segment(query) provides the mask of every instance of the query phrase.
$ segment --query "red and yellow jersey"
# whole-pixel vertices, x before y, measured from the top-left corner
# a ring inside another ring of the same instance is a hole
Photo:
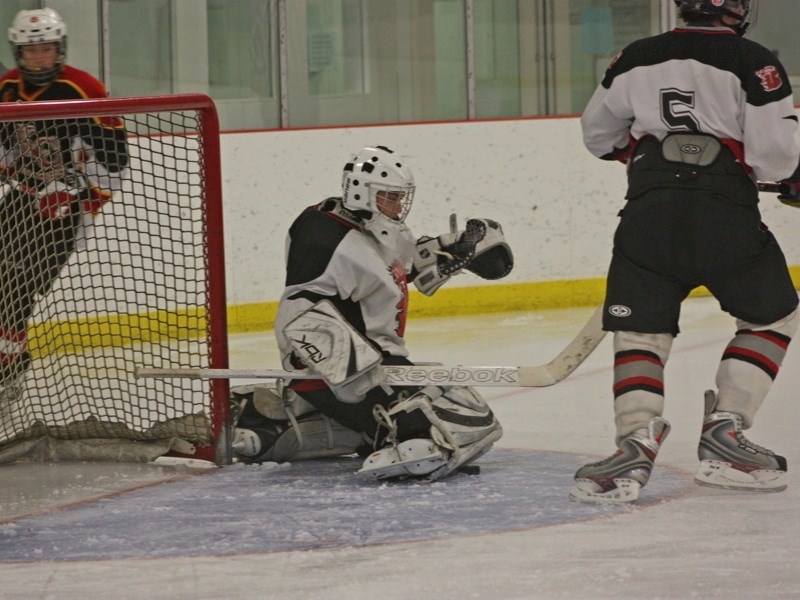
[[[97,118],[44,120],[25,123],[0,123],[0,168],[12,176],[21,177],[20,164],[24,161],[26,149],[36,147],[36,156],[42,156],[42,148],[47,148],[48,157],[55,157],[64,170],[75,170],[84,173],[89,179],[93,189],[89,208],[95,213],[120,185],[123,173],[129,162],[126,130],[122,119],[115,117],[95,117]],[[44,86],[34,86],[26,82],[17,68],[13,68],[0,78],[0,102],[23,102],[72,100],[107,97],[107,91],[101,82],[87,72],[65,65],[56,79]],[[25,164],[28,171],[35,169],[34,161],[26,160]],[[51,159],[48,166],[53,167]]]

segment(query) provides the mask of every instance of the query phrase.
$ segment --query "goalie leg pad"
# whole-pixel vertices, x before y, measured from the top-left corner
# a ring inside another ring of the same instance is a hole
[[[367,458],[359,473],[382,479],[397,477],[413,477],[425,482],[435,481],[472,462],[487,452],[502,435],[502,428],[483,398],[473,388],[452,388],[447,390],[437,387],[427,387],[408,399],[398,402],[387,411],[381,407],[376,407],[376,416],[392,432],[387,438],[390,445],[377,451]],[[429,439],[415,439],[397,443],[395,434],[397,416],[401,413],[409,413],[416,410],[421,411],[431,423]]]
[[[380,367],[381,355],[366,338],[349,324],[329,300],[322,300],[296,317],[285,326],[283,332],[299,359],[325,381],[341,402],[354,403],[360,402],[369,390],[384,382]]]
[[[242,414],[246,410],[250,411],[255,410],[257,414],[272,420],[291,420],[291,417],[299,417],[315,410],[313,406],[291,389],[285,388],[278,382],[236,386],[230,389],[232,408]],[[248,404],[252,407],[247,409]]]
[[[280,462],[331,457],[353,454],[366,443],[362,435],[347,428],[320,413],[310,413],[291,425],[287,423],[279,429],[274,426],[264,428],[246,429],[236,428],[234,435],[234,447],[242,462],[252,463],[269,462]]]

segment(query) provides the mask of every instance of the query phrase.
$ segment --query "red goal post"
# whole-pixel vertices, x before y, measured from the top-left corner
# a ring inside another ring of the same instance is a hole
[[[201,93],[159,96],[0,104],[0,137],[6,149],[0,148],[0,187],[0,256],[0,463],[26,457],[36,460],[104,460],[145,461],[167,453],[227,464],[231,461],[227,380],[136,380],[136,367],[228,368],[228,356],[219,127],[214,101]],[[47,130],[49,138],[60,137],[77,171],[85,173],[97,203],[83,202],[74,227],[51,249],[53,215],[47,222],[48,236],[34,239],[43,226],[26,225],[41,217],[45,184],[34,187],[10,149],[9,134],[20,126]],[[99,160],[77,142],[66,142],[67,124],[82,123],[95,134],[125,124],[129,161],[112,194],[90,176]],[[38,284],[30,311],[18,311],[21,266],[12,257],[25,243],[44,255],[61,252],[56,277],[47,285]],[[15,353],[25,352],[24,366],[10,370],[1,366],[20,356],[3,354],[12,338]],[[14,225],[13,219],[27,210],[32,215]],[[39,211],[26,208],[32,201]]]

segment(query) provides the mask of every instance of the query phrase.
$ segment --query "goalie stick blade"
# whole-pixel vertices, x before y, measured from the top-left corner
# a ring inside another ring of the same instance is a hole
[[[603,340],[605,333],[602,329],[602,305],[596,311],[573,340],[549,363],[536,366],[453,366],[425,365],[384,365],[379,367],[384,373],[387,384],[400,386],[449,385],[484,387],[546,387],[558,383],[575,371]],[[278,379],[287,380],[320,379],[318,374],[282,370],[232,369],[176,369],[139,367],[134,371],[136,379],[149,378],[241,379]]]

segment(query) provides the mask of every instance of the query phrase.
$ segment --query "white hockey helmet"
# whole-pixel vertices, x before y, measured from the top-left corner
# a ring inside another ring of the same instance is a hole
[[[342,181],[342,202],[345,208],[356,213],[367,211],[366,219],[381,215],[398,222],[403,222],[411,208],[415,189],[414,176],[402,157],[386,147],[377,145],[365,148],[356,154],[344,167]],[[393,209],[387,209],[387,204],[392,205]]]
[[[45,85],[54,80],[64,65],[66,58],[66,50],[67,28],[61,17],[55,10],[48,8],[33,10],[25,10],[18,12],[8,32],[8,36],[16,63],[24,79],[30,83],[38,86]],[[27,66],[22,56],[22,47],[44,43],[57,43],[57,57],[55,65],[49,69],[32,69]]]

